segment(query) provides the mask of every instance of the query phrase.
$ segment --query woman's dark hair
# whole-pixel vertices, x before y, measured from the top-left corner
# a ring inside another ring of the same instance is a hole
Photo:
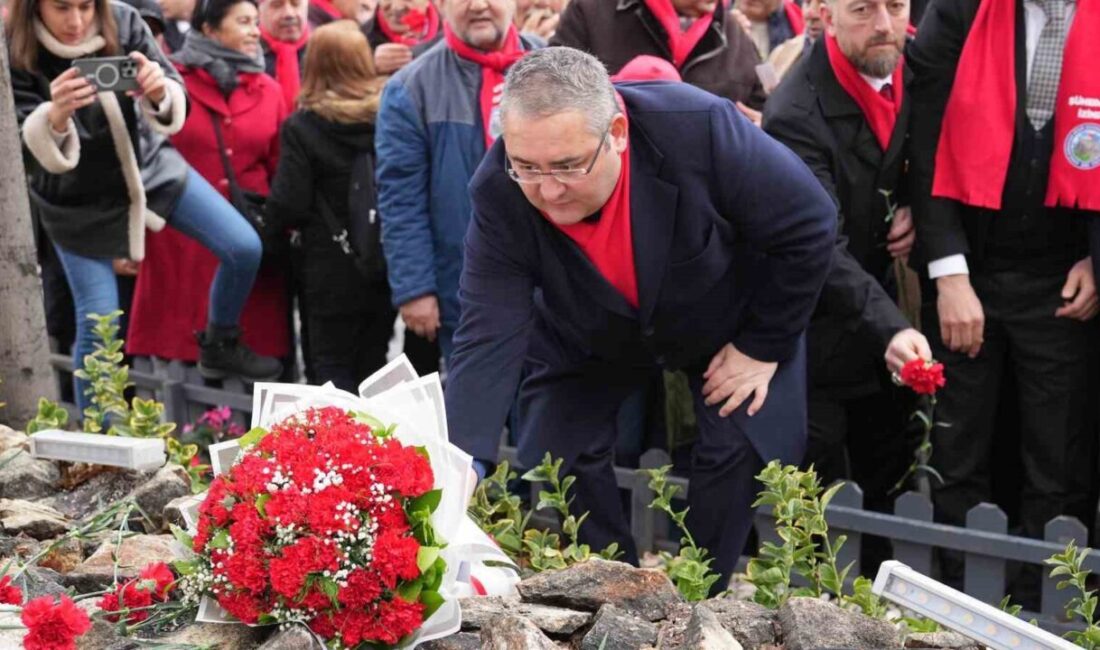
[[[5,26],[5,35],[9,46],[10,68],[32,72],[37,72],[37,64],[41,46],[35,33],[34,21],[39,20],[38,7],[40,2],[49,0],[10,0],[8,7],[8,15],[4,22]],[[98,53],[104,56],[117,55],[121,53],[117,25],[110,4],[110,0],[94,0],[96,20],[99,24],[99,35],[103,37],[106,46]]]
[[[200,33],[207,24],[213,29],[219,28],[225,17],[234,6],[243,2],[247,2],[258,7],[257,0],[199,0],[196,4],[191,21],[191,27]]]

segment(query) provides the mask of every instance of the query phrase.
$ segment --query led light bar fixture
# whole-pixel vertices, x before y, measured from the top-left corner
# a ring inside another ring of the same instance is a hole
[[[873,593],[995,650],[1079,650],[1078,646],[926,576],[897,561],[882,562],[873,587]]]
[[[114,466],[137,470],[152,470],[162,466],[167,462],[164,440],[159,438],[133,438],[57,430],[44,430],[30,436],[31,455],[35,458]]]

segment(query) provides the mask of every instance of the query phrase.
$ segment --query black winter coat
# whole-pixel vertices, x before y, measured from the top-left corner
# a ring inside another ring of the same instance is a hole
[[[125,165],[113,142],[102,100],[75,112],[73,119],[79,142],[76,166],[62,171],[57,160],[40,160],[28,145],[28,139],[50,138],[38,118],[26,129],[26,121],[40,106],[50,100],[50,81],[69,68],[73,59],[54,54],[41,45],[36,72],[12,69],[12,82],[17,118],[24,140],[24,162],[27,170],[32,208],[52,240],[71,252],[89,257],[142,258],[144,224],[131,206],[125,174],[135,170],[145,188],[146,209],[167,220],[183,191],[187,173],[186,163],[165,145],[164,140],[139,133],[138,119],[167,135],[182,126],[187,107],[182,82],[174,67],[160,51],[139,14],[130,5],[111,3],[123,52],[138,51],[160,64],[167,78],[178,84],[168,89],[173,98],[171,125],[154,123],[155,118],[140,115],[135,101],[122,93],[115,93],[138,169]]]
[[[324,195],[345,228],[351,219],[376,219],[376,194],[366,201],[357,201],[351,206],[352,183],[373,183],[373,179],[352,179],[349,173],[356,158],[366,152],[373,156],[374,125],[370,123],[342,124],[327,120],[310,111],[297,110],[283,124],[280,139],[280,156],[267,204],[268,216],[284,228],[298,228],[301,233],[301,285],[311,312],[317,314],[361,313],[377,304],[377,285],[386,285],[384,264],[380,263],[377,278],[364,279],[351,260],[333,239],[333,234],[321,216],[317,197]],[[381,249],[369,252],[381,260]]]
[[[830,271],[810,327],[807,342],[809,379],[816,387],[828,387],[847,395],[876,391],[887,344],[897,332],[910,326],[882,285],[892,285],[892,259],[885,247],[889,224],[886,219],[890,203],[907,204],[898,194],[906,155],[906,130],[910,109],[906,96],[889,149],[883,153],[861,110],[836,79],[828,60],[824,41],[819,39],[808,56],[803,56],[766,103],[763,124],[765,131],[794,151],[808,165],[838,205],[841,228]],[[890,192],[889,204],[884,192]]]

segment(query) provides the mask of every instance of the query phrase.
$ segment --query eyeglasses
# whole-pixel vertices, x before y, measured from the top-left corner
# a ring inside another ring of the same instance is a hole
[[[605,144],[610,131],[610,123],[602,136],[591,161],[585,169],[577,168],[555,169],[544,172],[533,166],[524,166],[517,168],[512,165],[510,157],[506,155],[505,160],[506,171],[510,178],[520,184],[539,184],[548,177],[564,184],[574,183],[588,176],[594,167]]]

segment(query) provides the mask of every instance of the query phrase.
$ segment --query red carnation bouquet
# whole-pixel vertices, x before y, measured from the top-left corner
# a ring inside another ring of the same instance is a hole
[[[203,596],[213,597],[224,610],[247,624],[304,623],[332,649],[387,648],[406,642],[445,601],[440,592],[447,566],[440,554],[442,543],[429,521],[441,498],[425,448],[402,445],[390,428],[368,415],[328,406],[297,413],[269,429],[255,429],[241,438],[242,454],[228,472],[217,476],[199,510],[198,528],[193,538],[178,532],[197,554],[191,561],[174,565],[183,574],[178,584],[186,601],[198,602]]]

